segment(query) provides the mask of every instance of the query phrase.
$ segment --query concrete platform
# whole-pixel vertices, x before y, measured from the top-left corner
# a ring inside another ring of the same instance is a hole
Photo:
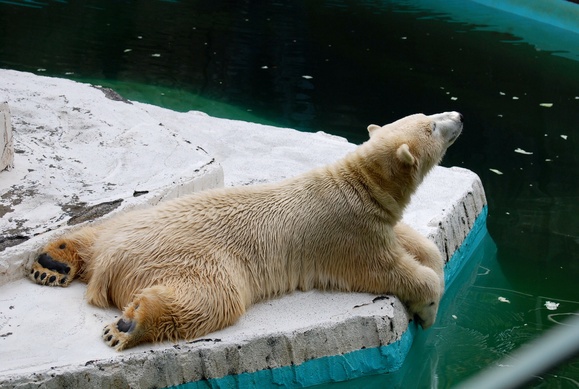
[[[9,170],[13,167],[14,155],[12,131],[9,109],[7,103],[0,102],[0,171]]]
[[[24,272],[46,239],[68,227],[73,218],[92,218],[94,208],[106,216],[127,208],[151,204],[173,196],[218,185],[240,185],[279,180],[339,158],[356,147],[343,139],[322,133],[306,134],[291,130],[209,117],[199,112],[178,113],[148,105],[124,101],[111,92],[78,83],[0,69],[0,102],[8,101],[12,116],[15,153],[14,170],[0,173],[0,234],[12,244],[0,248],[0,387],[33,388],[90,387],[148,388],[184,385],[191,388],[212,387],[265,387],[272,386],[301,387],[399,369],[411,345],[415,331],[423,331],[410,321],[404,306],[395,297],[353,293],[299,292],[256,305],[235,325],[196,341],[143,345],[118,354],[100,340],[101,328],[119,314],[118,310],[90,307],[84,300],[85,285],[75,281],[69,288],[43,288],[23,278]],[[406,221],[438,244],[447,259],[446,279],[449,284],[485,232],[486,201],[480,180],[473,172],[458,168],[436,168],[423,183],[404,216]],[[112,209],[92,206],[122,200]]]

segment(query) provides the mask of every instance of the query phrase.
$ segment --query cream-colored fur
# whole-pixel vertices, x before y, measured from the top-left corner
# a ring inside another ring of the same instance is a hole
[[[400,221],[405,207],[426,173],[439,162],[447,148],[460,133],[462,126],[461,114],[450,112],[431,116],[413,115],[382,127],[369,125],[370,139],[340,161],[279,183],[208,191],[173,200],[148,209],[128,212],[103,222],[84,227],[46,246],[31,270],[30,277],[39,284],[67,286],[76,276],[87,283],[87,301],[102,308],[112,304],[124,310],[122,318],[104,328],[103,338],[111,346],[119,350],[149,341],[192,339],[233,324],[252,303],[296,290],[325,289],[396,294],[426,328],[433,324],[444,287],[442,257],[434,244]]]

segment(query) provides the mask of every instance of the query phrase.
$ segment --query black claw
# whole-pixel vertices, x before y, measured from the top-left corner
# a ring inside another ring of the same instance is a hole
[[[111,345],[112,347],[116,347],[118,345],[119,341],[120,340],[115,340]]]
[[[40,280],[44,280],[45,277],[46,279],[46,273],[42,273],[40,277]]]
[[[51,276],[48,281],[50,283],[54,282],[56,280],[56,276]]]
[[[109,333],[110,329],[107,328],[104,332],[104,335],[107,335]]]
[[[37,279],[40,273],[38,272],[40,271],[36,271],[34,274],[34,278]]]
[[[34,272],[34,269],[31,269],[30,275],[31,274],[35,273]]]
[[[61,274],[67,274],[70,272],[70,268],[67,264],[56,261],[49,255],[43,252],[38,258],[38,263],[43,267],[47,269],[55,271]]]
[[[109,335],[106,339],[107,342],[111,340],[112,339],[112,335]]]

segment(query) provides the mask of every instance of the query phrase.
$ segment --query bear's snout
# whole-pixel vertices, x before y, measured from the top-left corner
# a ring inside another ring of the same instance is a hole
[[[440,137],[447,147],[453,144],[454,142],[462,132],[464,116],[458,112],[453,111],[429,116],[433,120],[435,129],[434,132],[435,136]]]

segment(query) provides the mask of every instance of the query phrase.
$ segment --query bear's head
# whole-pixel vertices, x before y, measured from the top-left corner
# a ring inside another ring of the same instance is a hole
[[[453,144],[462,131],[463,123],[463,116],[457,112],[446,112],[432,115],[416,114],[408,116],[385,126],[369,125],[370,140],[366,142],[370,147],[373,158],[380,166],[382,176],[389,181],[393,180],[397,182],[406,181],[405,187],[413,191],[431,169],[440,162],[448,147]]]

